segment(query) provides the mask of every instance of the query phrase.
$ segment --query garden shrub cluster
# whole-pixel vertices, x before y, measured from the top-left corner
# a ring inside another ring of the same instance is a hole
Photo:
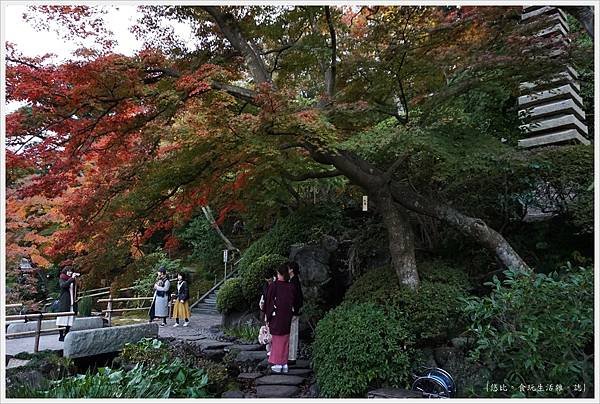
[[[266,271],[274,269],[281,263],[287,260],[289,249],[292,244],[318,240],[325,234],[331,234],[340,230],[343,219],[341,211],[330,206],[324,205],[319,205],[308,208],[302,208],[290,215],[280,219],[276,223],[268,232],[253,243],[245,250],[238,265],[240,281],[227,281],[220,290],[217,300],[217,307],[219,311],[224,312],[251,307],[257,307]]]
[[[467,276],[460,268],[455,268],[442,261],[436,260],[419,264],[419,270],[422,281],[417,291],[399,285],[396,274],[389,266],[368,271],[354,282],[347,292],[344,301],[350,303],[360,303],[371,302],[381,307],[388,313],[393,313],[407,323],[416,339],[422,344],[446,339],[461,331],[462,305],[461,298],[465,297],[470,286]]]
[[[245,301],[242,292],[242,278],[238,277],[226,280],[217,292],[217,310],[223,313],[227,313],[243,307]]]
[[[405,323],[389,315],[380,307],[371,303],[344,304],[329,312],[317,325],[315,338],[312,348],[314,369],[322,395],[326,397],[363,397],[370,387],[384,384],[395,387],[407,387],[411,368],[412,347],[414,340],[411,332]]]
[[[246,267],[240,269],[240,276],[242,280],[242,293],[246,302],[257,304],[260,298],[265,280],[275,272],[279,266],[287,261],[287,258],[278,254],[267,254],[259,257],[253,262]]]
[[[593,266],[573,268],[569,265],[560,271],[549,274],[534,273],[529,271],[513,269],[504,272],[506,278],[502,282],[496,277],[488,284],[494,288],[489,296],[465,298],[465,313],[470,321],[469,331],[475,339],[475,346],[471,353],[472,359],[483,363],[493,369],[496,380],[502,380],[509,385],[518,386],[522,384],[561,384],[565,386],[585,383],[588,388],[593,388],[594,277]],[[536,396],[543,396],[545,392],[538,392]]]

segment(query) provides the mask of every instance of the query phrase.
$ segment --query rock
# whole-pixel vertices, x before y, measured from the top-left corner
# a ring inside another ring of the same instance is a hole
[[[257,301],[255,310],[247,310],[242,312],[236,311],[231,312],[223,314],[222,319],[222,326],[228,328],[239,327],[248,325],[253,326],[258,326],[262,325],[260,318],[260,312],[258,308],[258,303]]]
[[[242,366],[248,366],[255,367],[267,358],[266,351],[241,351],[234,360],[234,364],[239,367]]]
[[[296,386],[278,385],[261,385],[256,387],[257,398],[287,398],[296,396],[300,392],[300,388]]]
[[[75,331],[88,329],[103,328],[103,319],[100,317],[76,317],[73,324],[71,331]],[[26,323],[15,323],[9,324],[6,333],[8,334],[22,332],[35,331],[37,326],[37,321],[29,321]],[[44,320],[42,323],[42,330],[57,328],[56,320]]]
[[[205,354],[206,358],[217,362],[222,360],[225,355],[225,351],[221,349],[208,349],[203,351],[204,355]]]
[[[227,391],[222,394],[221,397],[222,398],[244,398],[244,395],[241,391],[237,390],[230,390],[232,391]]]
[[[225,351],[228,352],[233,350],[244,351],[261,351],[265,349],[265,345],[255,344],[234,344],[224,348]]]
[[[306,398],[318,398],[320,395],[320,390],[318,384],[315,382],[310,385],[306,391],[306,395],[305,393]]]
[[[447,362],[453,358],[457,356],[458,349],[454,347],[439,347],[434,349],[434,358],[440,368],[446,366]]]
[[[414,391],[404,389],[390,388],[383,388],[375,390],[369,391],[366,398],[423,398],[422,394]]]
[[[337,250],[339,245],[338,241],[337,239],[333,237],[328,235],[324,235],[321,240],[321,245],[327,252],[331,253]]]
[[[321,285],[326,283],[330,280],[329,269],[329,262],[330,254],[327,250],[320,246],[311,244],[296,244],[291,246],[290,256],[290,260],[297,262],[300,268],[300,278],[303,286],[309,287],[315,285]]]
[[[423,357],[424,361],[423,365],[427,367],[437,367],[438,365],[435,360],[433,349],[429,348],[423,348],[421,350]]]
[[[203,340],[194,341],[193,344],[194,345],[200,348],[201,351],[212,350],[221,350],[234,344],[230,343],[232,342],[219,341],[207,339]]]
[[[238,381],[254,381],[254,380],[259,378],[259,377],[263,376],[262,373],[256,372],[249,372],[251,373],[245,372],[247,373],[240,373],[237,377]]]
[[[120,351],[126,343],[133,343],[137,342],[143,338],[154,338],[158,337],[158,323],[145,323],[132,325],[102,328],[69,332],[65,338],[63,352],[63,356],[72,358],[83,357],[107,353]]]
[[[300,385],[304,381],[304,377],[286,375],[284,374],[273,374],[271,375],[265,376],[258,378],[255,382],[257,386],[262,385]]]
[[[31,360],[24,360],[13,358],[11,358],[6,366],[6,369],[9,369],[21,367],[25,366],[31,362]]]
[[[288,374],[287,372],[288,375],[303,376],[307,376],[309,375],[313,372],[312,369],[296,368],[290,368]]]

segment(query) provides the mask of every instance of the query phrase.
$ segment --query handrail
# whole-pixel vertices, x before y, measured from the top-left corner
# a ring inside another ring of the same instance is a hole
[[[237,274],[237,269],[232,272],[224,279],[219,282],[215,285],[198,299],[190,306],[190,309],[194,308],[195,306],[203,300],[209,295],[216,289],[217,289],[227,280],[233,277],[234,274]]]
[[[53,318],[69,316],[74,316],[77,314],[71,311],[69,312],[45,313],[41,313],[21,315],[16,315],[6,316],[5,319],[6,321],[15,320],[25,320],[25,322],[35,319],[36,323],[36,330],[34,331],[5,334],[6,339],[7,338],[26,335],[35,335],[34,346],[34,352],[39,352],[40,335],[45,334],[51,333],[57,330],[61,331],[61,326],[56,329],[46,330],[42,330],[42,319],[49,318]]]
[[[116,298],[102,299],[98,299],[98,302],[110,302],[108,301],[115,302],[127,301],[144,300],[152,300],[153,298],[153,296],[148,296],[150,297],[144,297],[124,298]]]

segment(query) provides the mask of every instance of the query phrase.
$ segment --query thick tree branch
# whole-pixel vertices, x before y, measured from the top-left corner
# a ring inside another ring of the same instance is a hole
[[[284,177],[290,180],[298,182],[300,181],[304,181],[309,179],[330,178],[343,175],[342,171],[336,170],[331,170],[329,171],[309,172],[297,175],[294,175],[290,173],[286,172],[283,173]]]
[[[263,60],[243,34],[241,28],[233,16],[227,13],[223,13],[219,7],[213,6],[201,6],[199,7],[211,15],[221,31],[233,47],[244,56],[245,61],[256,84],[271,82],[271,78]]]
[[[215,230],[219,236],[224,242],[228,250],[240,252],[238,248],[234,246],[232,242],[225,236],[216,222],[209,206],[202,206],[201,208],[207,220],[210,224]]]
[[[228,84],[220,82],[213,81],[210,86],[214,89],[221,90],[225,91],[235,97],[248,103],[255,104],[255,98],[257,94],[255,91],[241,87]]]

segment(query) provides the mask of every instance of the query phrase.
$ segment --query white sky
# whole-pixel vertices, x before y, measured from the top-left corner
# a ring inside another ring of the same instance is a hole
[[[59,63],[68,59],[73,59],[72,55],[81,45],[75,41],[65,41],[56,31],[36,31],[31,24],[22,18],[23,13],[27,12],[27,5],[15,5],[7,4],[4,9],[3,21],[5,32],[5,41],[14,43],[16,50],[25,56],[35,57],[49,53],[57,55],[52,61]],[[130,29],[141,15],[137,10],[137,5],[120,5],[116,6],[104,6],[108,13],[103,15],[108,30],[112,31],[113,37],[117,44],[114,49],[116,53],[131,55],[142,47],[142,42],[137,40]],[[186,43],[194,42],[190,28],[185,24],[171,22],[177,35],[184,39]],[[6,113],[10,113],[25,103],[11,102],[6,105]],[[93,43],[89,41],[88,46],[93,47]]]
[[[65,42],[55,31],[37,31],[21,17],[28,7],[23,5],[7,5],[5,9],[5,40],[16,44],[16,48],[26,56],[36,56],[48,53],[53,53],[57,55],[57,60],[67,59],[78,47],[75,42]],[[129,29],[140,15],[134,5],[123,5],[116,7],[110,7],[105,17],[107,28],[112,31],[117,42],[116,52],[130,55],[141,47],[141,42],[137,41]]]

